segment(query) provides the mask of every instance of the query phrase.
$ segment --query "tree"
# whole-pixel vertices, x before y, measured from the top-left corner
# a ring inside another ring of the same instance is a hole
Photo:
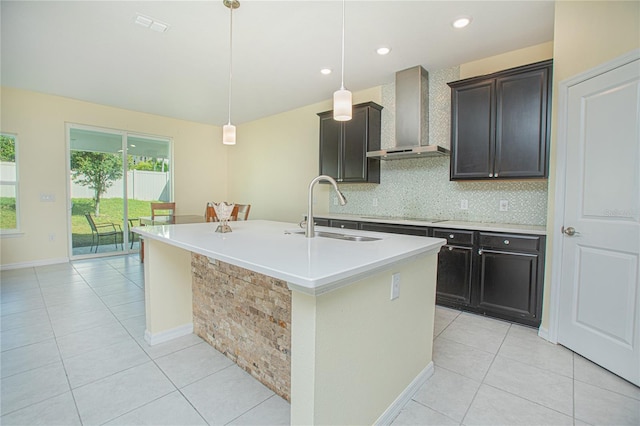
[[[146,171],[152,171],[155,169],[154,168],[153,164],[149,161],[139,161],[135,166],[135,170]]]
[[[71,168],[72,178],[74,182],[80,185],[85,186],[94,191],[95,215],[99,217],[100,211],[100,198],[113,184],[117,180],[123,177],[123,166],[121,156],[116,154],[82,151],[72,151],[71,156]]]
[[[0,135],[0,161],[15,162],[15,138],[3,135]]]

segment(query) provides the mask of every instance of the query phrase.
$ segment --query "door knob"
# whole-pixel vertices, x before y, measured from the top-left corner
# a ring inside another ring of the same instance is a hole
[[[573,236],[580,233],[573,228],[574,227],[569,227],[565,228],[564,225],[561,229],[561,232],[568,236]]]

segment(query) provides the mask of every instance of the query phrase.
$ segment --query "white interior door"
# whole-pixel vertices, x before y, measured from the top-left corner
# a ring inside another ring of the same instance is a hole
[[[561,135],[559,143],[566,143],[564,202],[564,216],[561,246],[560,282],[558,304],[557,341],[635,384],[640,386],[640,293],[639,284],[640,224],[640,60],[637,59],[569,86],[566,90],[566,123],[560,122],[560,127],[564,129],[565,137]]]

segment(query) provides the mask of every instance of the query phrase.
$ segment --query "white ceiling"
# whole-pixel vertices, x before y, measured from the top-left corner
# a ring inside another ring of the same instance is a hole
[[[226,124],[228,115],[229,11],[220,0],[193,1],[13,1],[1,0],[1,85],[53,94],[133,110],[217,125]],[[348,1],[346,5],[346,32],[345,87],[354,91],[392,82],[396,71],[420,64],[428,70],[438,69],[553,40],[554,1]],[[340,85],[341,37],[341,1],[273,1],[241,0],[241,7],[234,12],[234,58],[232,123],[238,124],[328,99]],[[134,24],[137,12],[170,24],[168,32],[158,33]],[[473,16],[473,23],[464,30],[454,30],[450,24],[459,15]],[[391,54],[381,57],[374,50],[382,45],[392,47]],[[320,75],[319,69],[329,67],[335,71],[329,76]]]

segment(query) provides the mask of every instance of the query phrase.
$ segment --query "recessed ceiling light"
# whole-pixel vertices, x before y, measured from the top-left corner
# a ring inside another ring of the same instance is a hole
[[[143,27],[148,28],[157,32],[163,33],[167,31],[169,26],[162,22],[156,20],[152,18],[138,13],[135,17],[134,22],[139,25]]]
[[[332,73],[332,69],[328,68],[324,68],[319,71],[324,75],[328,75]]]
[[[135,18],[135,23],[146,28],[149,28],[153,22],[154,21],[150,18],[143,15],[138,14]]]
[[[155,21],[151,24],[150,29],[161,33],[162,33],[166,32],[168,28],[168,25],[157,21]]]
[[[452,26],[455,28],[459,29],[463,28],[467,26],[471,23],[471,19],[472,18],[464,16],[466,17],[461,17],[457,18],[452,22]]]
[[[387,55],[389,52],[390,54],[391,49],[387,47],[381,47],[376,50],[377,54],[382,55]]]

